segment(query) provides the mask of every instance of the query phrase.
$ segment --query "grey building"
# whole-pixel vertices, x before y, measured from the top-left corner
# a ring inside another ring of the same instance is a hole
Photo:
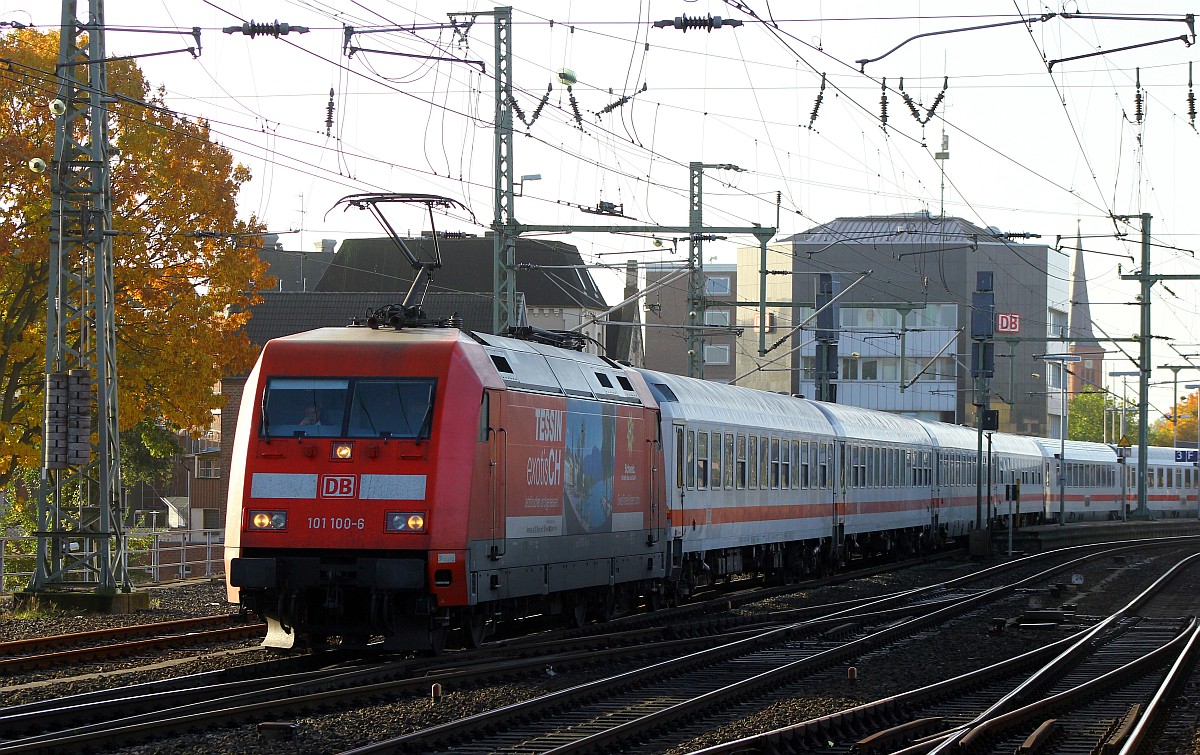
[[[729,264],[705,264],[702,271],[703,305],[693,319],[688,303],[689,275],[685,264],[649,264],[646,268],[646,286],[649,291],[642,300],[645,313],[645,366],[650,369],[684,375],[688,374],[688,338],[693,323],[700,327],[695,330],[704,379],[727,383],[738,375],[738,351],[737,326],[738,266]]]
[[[995,333],[995,374],[991,382],[991,406],[999,411],[1001,431],[1047,435],[1049,403],[1046,364],[1034,356],[1065,348],[1047,346],[1047,334],[1066,326],[1069,297],[1068,255],[1045,245],[1019,243],[997,229],[980,227],[960,218],[933,216],[923,213],[836,219],[772,245],[768,252],[768,294],[767,321],[760,327],[755,308],[740,307],[736,323],[744,328],[738,346],[745,386],[808,396],[815,395],[815,323],[803,324],[814,312],[815,282],[821,273],[836,273],[839,292],[849,289],[839,301],[837,402],[952,423],[974,424],[976,418],[971,373],[971,302],[978,270],[993,272],[997,318],[1009,331]],[[738,300],[745,302],[759,300],[760,249],[739,249]],[[771,350],[759,357],[762,346]]]
[[[524,297],[526,324],[549,330],[566,330],[579,327],[599,345],[603,337],[599,316],[607,308],[603,296],[575,247],[565,243],[541,239],[519,238],[516,247],[516,290]],[[314,290],[318,292],[407,292],[413,277],[413,268],[390,238],[345,239]],[[486,297],[491,303],[494,286],[492,235],[481,237],[452,234],[437,240],[444,266],[434,272],[429,291],[433,293],[469,293]],[[433,238],[426,237],[405,239],[405,243],[419,260],[433,260]],[[491,333],[490,320],[477,330]]]

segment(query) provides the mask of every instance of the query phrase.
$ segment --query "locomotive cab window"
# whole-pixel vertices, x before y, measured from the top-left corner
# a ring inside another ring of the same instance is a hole
[[[263,401],[262,434],[269,437],[291,436],[377,438],[428,438],[430,434],[436,381],[432,379],[362,379],[356,380],[324,378],[273,378],[268,381]]]
[[[356,380],[350,406],[347,437],[366,438],[428,438],[431,431],[435,381],[418,379]]]
[[[271,437],[288,437],[297,435],[323,437],[333,437],[341,434],[349,383],[348,379],[308,378],[276,378],[269,380],[263,399],[262,434]]]

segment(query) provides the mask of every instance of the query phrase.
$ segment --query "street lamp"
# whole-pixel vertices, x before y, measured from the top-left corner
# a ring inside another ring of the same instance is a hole
[[[1108,373],[1110,377],[1119,377],[1123,379],[1123,387],[1121,413],[1121,423],[1120,430],[1122,438],[1125,438],[1127,433],[1126,419],[1127,397],[1128,388],[1127,383],[1127,377],[1140,376],[1140,371],[1116,371]]]
[[[1057,362],[1059,366],[1061,397],[1060,422],[1059,432],[1060,438],[1060,446],[1058,476],[1060,499],[1059,526],[1065,525],[1065,501],[1066,469],[1065,444],[1068,428],[1067,387],[1066,375],[1068,371],[1065,363],[1081,362],[1081,356],[1072,354],[1044,354],[1039,357],[1048,362]]]
[[[1177,429],[1178,419],[1178,374],[1180,370],[1187,369],[1200,369],[1193,365],[1161,365],[1161,368],[1170,369],[1173,374],[1173,392],[1172,415],[1173,439],[1173,447],[1177,447],[1178,443]]]

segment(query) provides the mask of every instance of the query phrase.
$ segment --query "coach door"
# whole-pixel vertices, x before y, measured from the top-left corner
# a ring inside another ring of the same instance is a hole
[[[834,457],[831,461],[834,466],[832,471],[833,505],[833,551],[840,559],[845,541],[846,511],[846,473],[847,449],[844,441],[839,441],[835,444],[829,444],[834,453]]]
[[[647,437],[645,445],[645,461],[643,468],[649,470],[649,513],[650,517],[649,526],[648,545],[656,544],[662,538],[662,499],[667,498],[660,491],[660,471],[657,466],[661,454],[662,444],[660,416],[657,411],[643,413],[643,420],[653,423],[653,437]]]
[[[490,436],[489,481],[490,541],[488,553],[489,559],[496,560],[505,554],[505,527],[507,487],[506,482],[507,456],[507,435],[503,423],[503,410],[505,394],[497,391],[485,390],[485,400],[489,417],[487,430]]]
[[[666,515],[669,527],[674,527],[677,521],[681,527],[685,521],[686,480],[689,474],[694,475],[694,448],[687,448],[688,436],[684,423],[676,422],[671,427],[672,437],[671,441],[673,453],[672,470],[673,481],[667,483],[674,486],[667,494],[667,510]],[[679,517],[674,516],[673,511],[679,511]],[[694,435],[690,442],[694,444]]]
[[[929,513],[931,533],[937,534],[942,502],[943,487],[947,481],[944,479],[945,469],[943,453],[941,449],[937,448],[932,453],[933,462]]]

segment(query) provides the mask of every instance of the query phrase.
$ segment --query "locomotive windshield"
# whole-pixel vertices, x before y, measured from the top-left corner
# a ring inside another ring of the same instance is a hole
[[[430,434],[436,381],[432,379],[393,379],[272,378],[268,382],[263,401],[262,435],[269,437],[292,436],[367,438],[428,438]]]

